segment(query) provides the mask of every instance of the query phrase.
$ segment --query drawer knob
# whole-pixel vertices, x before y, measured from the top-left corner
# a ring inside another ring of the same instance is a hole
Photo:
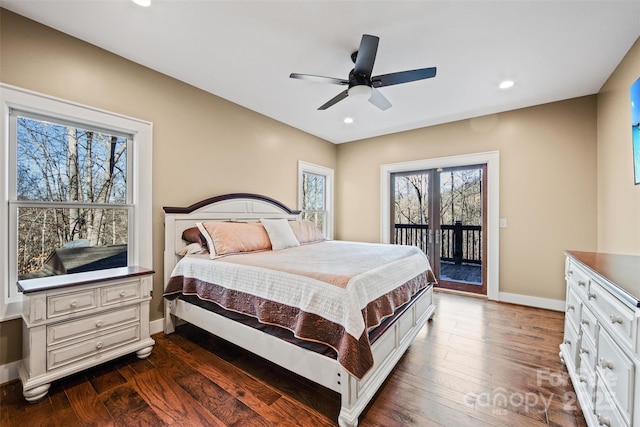
[[[96,348],[99,349],[101,349],[103,347],[103,343],[101,342],[97,342],[96,344]]]
[[[70,306],[72,307],[76,307],[78,306],[78,302],[77,300],[73,300],[70,302]]]
[[[607,426],[609,427],[611,426],[611,422],[610,419],[599,414],[597,416],[597,420],[600,426],[601,425]]]
[[[616,324],[616,323],[621,324],[623,323],[623,318],[619,316],[616,316],[612,314],[611,313],[610,318],[611,323]]]
[[[573,275],[573,270],[569,270],[568,273],[569,276]]]
[[[588,381],[586,377],[584,376],[580,376],[579,379],[580,382],[583,383],[587,383]]]
[[[119,294],[121,296],[119,297],[123,297],[126,296],[126,292],[125,290],[121,290]]]
[[[570,311],[575,310],[575,306],[571,304],[570,303],[567,307],[567,312]]]
[[[589,300],[594,299],[596,299],[596,294],[594,293],[588,293],[588,298]]]
[[[607,360],[603,358],[600,358],[599,362],[600,366],[604,369],[608,369],[613,370],[614,368],[614,366],[612,362]]]
[[[577,282],[578,286],[584,287],[586,286],[586,282],[585,281],[581,281],[581,280]]]
[[[589,324],[589,320],[587,319],[583,319],[582,321],[581,319],[581,324],[586,325],[588,326]]]
[[[564,339],[563,342],[564,344],[571,345],[571,340],[567,339]]]
[[[580,351],[580,353],[583,354],[589,354],[589,350],[586,348],[582,348],[581,346]]]
[[[96,322],[96,327],[99,328],[103,326],[103,321],[100,320]]]

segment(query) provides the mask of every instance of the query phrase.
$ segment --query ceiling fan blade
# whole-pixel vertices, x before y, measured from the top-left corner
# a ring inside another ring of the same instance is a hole
[[[430,68],[425,68],[393,73],[371,77],[373,87],[382,87],[399,84],[436,77],[436,67],[432,67]]]
[[[342,85],[348,85],[348,80],[341,79],[330,77],[321,76],[305,74],[295,73],[291,73],[289,77],[292,78],[305,80],[323,83],[326,83]]]
[[[390,102],[381,92],[374,88],[372,88],[371,95],[369,99],[369,102],[377,107],[381,110],[384,111],[391,107],[392,105]]]
[[[358,48],[354,69],[354,73],[357,75],[363,75],[370,77],[372,72],[378,48],[379,38],[376,36],[365,34],[362,37],[359,49]]]
[[[325,110],[330,107],[342,100],[348,97],[348,90],[344,90],[336,96],[318,108],[318,110]]]

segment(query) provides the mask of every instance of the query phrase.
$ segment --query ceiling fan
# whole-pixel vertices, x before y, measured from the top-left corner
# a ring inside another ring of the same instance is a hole
[[[378,88],[435,77],[436,73],[436,67],[417,69],[375,76],[371,76],[379,43],[379,37],[371,35],[363,34],[358,51],[352,53],[351,58],[354,63],[354,68],[350,71],[348,80],[330,77],[295,73],[290,74],[290,78],[300,79],[348,86],[348,88],[318,108],[318,110],[325,110],[349,96],[357,96],[368,97],[369,102],[384,111],[392,106],[388,99],[377,90]]]

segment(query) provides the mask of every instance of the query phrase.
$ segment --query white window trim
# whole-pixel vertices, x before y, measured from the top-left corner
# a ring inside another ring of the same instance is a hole
[[[0,321],[18,318],[22,312],[22,296],[17,290],[15,275],[17,269],[9,265],[10,251],[9,242],[16,242],[16,226],[10,226],[9,209],[9,188],[11,171],[15,171],[15,165],[11,162],[9,140],[9,113],[11,108],[19,110],[110,129],[134,136],[130,153],[133,165],[132,182],[132,202],[135,207],[135,213],[131,224],[133,228],[130,262],[135,265],[151,268],[153,259],[152,248],[152,123],[68,101],[9,85],[0,82],[0,193],[3,203],[0,215]]]
[[[326,239],[333,239],[334,227],[334,214],[333,205],[334,183],[334,170],[326,167],[302,161],[298,161],[298,209],[302,210],[303,195],[302,191],[303,173],[310,173],[326,177],[325,194],[326,200],[327,220],[325,234]]]
[[[453,167],[482,164],[487,164],[487,297],[491,300],[499,300],[499,171],[499,151],[429,159],[381,165],[381,243],[390,243],[390,225],[391,221],[390,194],[391,173],[405,172],[428,169]]]

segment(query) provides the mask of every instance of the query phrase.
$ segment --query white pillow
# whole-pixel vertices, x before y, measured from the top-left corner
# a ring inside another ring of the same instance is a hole
[[[288,223],[288,219],[262,219],[260,220],[268,234],[272,246],[272,250],[278,250],[300,246],[300,244]]]
[[[178,250],[177,255],[181,256],[185,257],[183,256],[194,254],[201,254],[208,253],[207,249],[203,247],[203,246],[196,242],[195,242],[183,247],[179,252]]]

